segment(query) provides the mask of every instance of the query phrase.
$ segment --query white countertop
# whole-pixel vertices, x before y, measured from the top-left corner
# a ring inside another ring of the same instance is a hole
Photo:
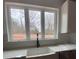
[[[73,50],[76,49],[76,45],[72,44],[66,44],[62,45],[55,46],[51,47],[53,46],[49,47],[50,49],[55,51],[56,52],[65,51],[69,50]]]
[[[7,51],[3,51],[3,57],[4,59],[7,58],[19,57],[26,56],[28,58],[32,57],[36,57],[40,56],[53,54],[57,52],[70,50],[75,50],[76,49],[76,45],[74,44],[61,44],[63,45],[50,46],[48,48],[50,49],[49,53],[36,55],[32,55],[30,56],[26,54],[28,54],[28,50],[30,50],[30,51],[38,48],[32,48],[30,49],[32,50],[28,49],[23,49],[15,50]],[[46,48],[47,47],[42,47],[42,48]],[[41,48],[41,47],[39,48],[40,50]]]

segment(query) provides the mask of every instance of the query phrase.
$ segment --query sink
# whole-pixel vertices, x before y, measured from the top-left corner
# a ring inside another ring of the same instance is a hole
[[[55,52],[49,49],[51,48],[48,47],[45,47],[41,48],[35,48],[27,49],[27,57],[32,56],[38,56],[41,55],[39,56],[50,54],[55,54]]]

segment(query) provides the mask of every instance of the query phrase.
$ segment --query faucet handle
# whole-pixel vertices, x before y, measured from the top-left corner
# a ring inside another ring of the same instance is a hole
[[[37,32],[37,36],[38,38],[38,34]]]

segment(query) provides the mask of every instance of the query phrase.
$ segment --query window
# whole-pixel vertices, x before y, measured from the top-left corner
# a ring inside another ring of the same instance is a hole
[[[29,14],[30,26],[30,34],[31,40],[36,40],[37,38],[37,32],[39,35],[39,39],[41,39],[41,12],[40,11],[30,10],[29,9]]]
[[[26,35],[25,24],[25,20],[24,9],[11,8],[9,9],[10,15],[9,13],[10,17],[9,22],[8,21],[9,30],[10,34],[9,32],[9,37],[10,37],[9,41],[22,41],[26,39]]]
[[[28,10],[27,16],[25,14],[26,9],[13,8],[9,8],[9,18],[10,16],[8,24],[9,29],[8,27],[9,31],[9,40],[8,41],[16,42],[17,41],[33,40],[35,40],[37,39],[37,32],[39,36],[40,41],[41,40],[43,40],[42,37],[42,30],[41,32],[42,28],[43,23],[42,25],[41,21],[44,20],[45,26],[44,24],[45,30],[44,29],[43,27],[43,34],[45,32],[44,39],[45,37],[45,40],[55,39],[55,34],[56,36],[55,31],[56,31],[55,26],[56,28],[55,23],[56,19],[55,18],[56,14],[55,16],[55,12],[43,11],[44,15],[43,16],[44,19],[42,19],[41,14],[42,16],[42,11],[37,10],[33,9],[35,10],[28,9],[27,12]],[[26,17],[24,16],[28,17],[28,19],[26,19],[30,21],[27,21],[29,23],[29,27],[28,24],[24,21],[27,20],[24,18]],[[25,28],[29,28],[30,29],[29,33],[31,34],[27,34],[27,31],[29,31]],[[26,36],[29,35],[30,37],[30,39]],[[26,27],[25,24],[25,22],[26,23]]]
[[[24,5],[20,4],[15,3],[17,4],[6,3],[6,19],[7,27],[8,39],[8,43],[13,42],[13,43],[17,42],[19,43],[18,45],[16,45],[20,47],[20,44],[19,46],[20,42],[21,42],[21,44],[26,46],[30,45],[31,46],[37,44],[35,43],[37,39],[37,32],[38,34],[38,39],[43,42],[44,42],[46,41],[46,43],[50,44],[52,43],[47,42],[46,40],[53,40],[59,38],[57,37],[58,35],[58,17],[57,19],[58,15],[58,9],[49,8],[49,7],[36,6],[34,5],[35,6],[29,5],[24,4],[26,5],[22,4]]]
[[[55,34],[54,35],[55,30],[54,25],[55,21],[54,23],[55,19],[55,13],[51,12],[45,12],[45,39],[53,39]]]

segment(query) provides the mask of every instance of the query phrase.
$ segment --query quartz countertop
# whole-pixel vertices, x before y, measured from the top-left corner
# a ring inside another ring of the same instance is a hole
[[[57,52],[70,50],[76,50],[76,45],[74,44],[63,44],[59,45],[53,46],[48,46],[48,47],[50,50],[50,52],[45,54],[37,55],[36,55],[32,56],[34,55],[30,56],[26,55],[29,53],[27,51],[31,49],[32,50],[36,49],[38,48],[33,48],[23,49],[13,50],[7,51],[3,51],[3,57],[4,59],[7,58],[15,58],[13,57],[17,58],[15,57],[21,57],[25,56],[27,58],[31,57],[35,57],[40,56],[53,54]],[[39,47],[39,49],[43,48],[47,48],[45,47]]]

